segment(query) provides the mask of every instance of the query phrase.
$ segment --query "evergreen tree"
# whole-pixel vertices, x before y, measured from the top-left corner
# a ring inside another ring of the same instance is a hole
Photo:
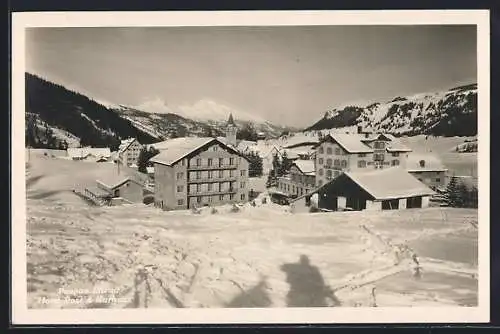
[[[143,173],[147,173],[147,168],[150,164],[149,160],[160,152],[158,150],[151,146],[148,150],[145,146],[142,148],[139,154],[137,163],[138,169],[139,172]]]
[[[287,174],[291,167],[293,163],[294,162],[290,159],[289,159],[287,154],[286,151],[284,151],[282,157],[282,162],[280,168],[279,176],[281,176]]]
[[[255,177],[262,176],[263,172],[263,161],[261,157],[256,153],[255,152],[251,152],[244,155],[249,159],[249,177]]]
[[[240,140],[257,141],[258,137],[257,133],[253,126],[249,123],[248,123],[243,126],[243,128],[237,131],[236,138]]]
[[[459,207],[463,206],[463,189],[460,184],[457,177],[453,176],[449,182],[447,186],[445,196],[445,200],[448,205],[452,207]]]

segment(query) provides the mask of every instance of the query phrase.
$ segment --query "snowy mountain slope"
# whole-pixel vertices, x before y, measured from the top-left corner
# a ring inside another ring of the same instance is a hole
[[[279,136],[283,131],[287,130],[285,127],[276,125],[255,114],[246,112],[209,99],[203,99],[191,105],[169,106],[160,98],[155,98],[134,107],[125,107],[125,108],[143,111],[148,113],[155,114],[159,117],[163,114],[175,114],[189,120],[193,120],[199,124],[204,124],[213,128],[218,131],[223,131],[229,115],[232,114],[237,126],[241,128],[250,124],[257,132],[262,132],[270,137]],[[120,110],[120,108],[115,108],[115,110]]]
[[[350,106],[334,109],[326,112],[323,118],[305,130],[318,130],[359,126],[369,130],[389,132],[394,134],[409,135],[426,134],[448,136],[471,136],[477,134],[477,83],[465,86],[458,87],[445,91],[420,94],[404,97],[397,97],[387,102],[377,102],[364,106]]]

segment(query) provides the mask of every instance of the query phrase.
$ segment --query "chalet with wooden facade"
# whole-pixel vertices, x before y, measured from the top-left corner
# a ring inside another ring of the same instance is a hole
[[[318,208],[328,211],[393,210],[397,209],[422,208],[428,207],[430,198],[434,193],[431,189],[411,175],[401,167],[392,167],[383,169],[376,169],[367,172],[351,171],[344,172],[335,178],[306,195],[299,197],[291,203],[293,212],[307,211],[311,205],[311,197],[316,195]]]

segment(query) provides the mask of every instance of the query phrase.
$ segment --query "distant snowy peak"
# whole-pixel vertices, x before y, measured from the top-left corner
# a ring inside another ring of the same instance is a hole
[[[234,119],[238,121],[261,123],[266,123],[266,120],[256,115],[236,109],[210,99],[203,99],[198,101],[193,104],[188,104],[176,106],[169,106],[160,98],[155,98],[144,102],[137,106],[134,106],[135,109],[151,113],[158,113],[162,114],[167,113],[173,113],[191,119],[198,121],[212,121],[219,122],[226,121],[231,113]]]
[[[317,130],[341,128],[360,126],[368,130],[382,131],[397,134],[415,135],[419,134],[450,135],[475,135],[477,131],[477,83],[454,88],[449,90],[429,93],[422,93],[404,97],[399,96],[384,102],[376,102],[368,104],[350,104],[327,111],[322,118],[305,130]]]

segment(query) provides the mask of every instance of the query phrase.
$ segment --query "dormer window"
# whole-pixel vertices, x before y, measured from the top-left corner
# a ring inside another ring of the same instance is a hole
[[[421,160],[420,159],[419,164],[421,168],[425,167],[425,160]]]

